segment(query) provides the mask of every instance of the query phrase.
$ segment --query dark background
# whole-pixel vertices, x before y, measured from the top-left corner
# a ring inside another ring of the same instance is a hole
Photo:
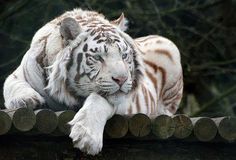
[[[19,64],[23,56],[29,47],[31,39],[36,31],[50,20],[63,13],[64,11],[79,7],[84,9],[95,10],[102,13],[110,20],[117,18],[123,11],[129,22],[129,30],[127,31],[133,38],[150,34],[158,34],[167,37],[176,43],[180,50],[182,58],[182,63],[184,71],[184,96],[180,108],[178,112],[187,114],[193,116],[218,116],[227,115],[234,116],[236,113],[236,50],[236,0],[129,0],[57,0],[0,0],[0,87],[1,89],[6,76],[10,74]],[[1,90],[0,102],[2,109],[4,103]]]

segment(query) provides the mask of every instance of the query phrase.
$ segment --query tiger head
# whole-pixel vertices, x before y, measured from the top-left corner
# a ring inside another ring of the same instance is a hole
[[[119,97],[126,96],[134,90],[138,82],[140,71],[139,67],[138,52],[137,48],[132,38],[122,31],[125,27],[125,19],[123,13],[119,19],[110,23],[109,21],[99,22],[95,21],[85,25],[81,25],[75,18],[64,18],[60,24],[60,32],[64,46],[60,53],[57,55],[56,60],[51,67],[51,74],[49,77],[48,89],[49,88],[52,96],[55,95],[59,101],[63,101],[68,105],[72,105],[74,101],[75,103],[78,96],[87,97],[90,93],[95,92],[107,98],[111,103],[115,103],[115,101],[119,101]]]

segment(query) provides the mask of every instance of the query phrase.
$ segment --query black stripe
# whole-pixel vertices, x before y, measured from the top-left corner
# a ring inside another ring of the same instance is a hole
[[[83,59],[83,53],[79,53],[77,57],[77,75],[75,77],[75,81],[78,81],[80,77],[80,66]]]
[[[88,49],[88,47],[87,43],[86,43],[83,48],[83,50],[85,53]]]
[[[106,41],[101,39],[96,42],[99,43]]]
[[[99,50],[98,49],[97,47],[93,49],[91,47],[90,51],[94,53],[95,53]]]
[[[108,47],[107,49],[106,45],[104,45],[104,50],[106,54],[108,51]]]
[[[96,40],[102,37],[99,35],[97,36],[92,40]]]
[[[72,52],[70,54],[70,59],[66,66],[67,71],[69,71],[71,67],[73,64],[73,49]]]

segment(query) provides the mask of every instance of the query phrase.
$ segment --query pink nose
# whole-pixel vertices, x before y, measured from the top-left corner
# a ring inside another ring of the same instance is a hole
[[[127,77],[120,76],[118,77],[112,77],[113,81],[114,81],[120,86],[122,86],[127,79]]]

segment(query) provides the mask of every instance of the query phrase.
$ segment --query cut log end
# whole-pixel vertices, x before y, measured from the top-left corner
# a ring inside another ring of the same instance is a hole
[[[224,117],[220,122],[218,126],[218,128],[220,136],[226,140],[231,142],[236,140],[236,118],[230,117]]]
[[[173,119],[170,117],[166,115],[161,115],[157,117],[153,120],[152,127],[152,131],[155,136],[157,136],[157,138],[162,139],[166,139],[170,137],[174,134],[175,129],[175,125]]]
[[[199,117],[201,118],[193,118],[192,121],[193,119],[194,130],[194,134],[199,141],[210,141],[215,138],[215,137],[217,133],[217,127],[215,123],[212,119],[204,117],[203,118]]]
[[[181,139],[186,138],[191,134],[193,129],[193,125],[190,118],[184,115],[177,115],[173,117],[173,120],[175,125],[175,129],[174,136],[177,138]]]
[[[128,130],[128,119],[127,121],[126,117],[119,115],[115,115],[110,119],[108,120],[105,127],[105,131],[108,136],[112,138],[119,138],[123,137],[127,134]]]
[[[17,111],[16,109],[12,115],[12,122],[15,128],[18,130],[23,132],[31,130],[34,126],[36,122],[36,117],[32,109],[24,108],[18,108]]]
[[[56,129],[58,121],[57,118],[56,114],[52,111],[48,109],[43,109],[35,111],[36,117],[36,121],[35,128],[42,133],[47,134],[52,132]]]
[[[10,129],[12,124],[12,122],[11,118],[6,112],[2,111],[0,111],[0,135],[6,134]]]
[[[129,130],[132,135],[136,137],[142,137],[146,136],[150,133],[151,129],[151,121],[149,117],[147,115],[143,114],[140,113],[135,115],[129,119]]]

